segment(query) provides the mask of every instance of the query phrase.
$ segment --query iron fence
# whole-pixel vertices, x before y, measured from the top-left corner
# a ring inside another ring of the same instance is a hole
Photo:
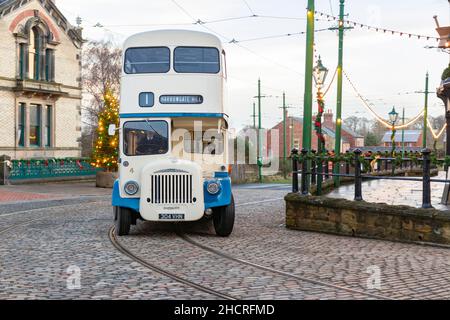
[[[87,158],[65,158],[63,159],[28,160],[14,160],[10,161],[10,167],[8,175],[8,180],[17,180],[40,179],[53,178],[68,177],[72,177],[95,176],[97,172],[101,170],[92,166]]]
[[[362,183],[363,179],[410,181],[423,183],[422,196],[422,208],[432,208],[431,201],[431,182],[444,183],[450,183],[450,180],[444,179],[432,179],[431,176],[432,163],[431,152],[428,148],[421,151],[421,158],[410,158],[366,157],[362,155],[362,151],[358,149],[352,152],[348,152],[345,156],[334,157],[330,156],[321,156],[307,150],[302,150],[300,154],[298,150],[294,149],[291,154],[293,171],[292,180],[292,192],[304,195],[309,195],[311,184],[319,185],[323,181],[333,177],[348,177],[354,179],[354,201],[363,201]],[[420,168],[422,173],[422,178],[406,177],[394,176],[396,168],[400,169],[409,168],[409,169]],[[337,172],[333,173],[327,172],[330,162],[334,164],[338,164],[340,169],[341,163],[345,161],[345,173]],[[384,170],[388,171],[391,166],[391,176],[383,176],[377,175],[382,169],[384,164]],[[439,162],[439,160],[434,159],[434,162]],[[376,164],[376,168],[373,167],[372,164]],[[325,168],[322,173],[323,164]],[[351,172],[351,166],[353,170],[353,175]],[[300,186],[299,183],[299,174],[300,176]],[[301,168],[299,171],[299,164]]]

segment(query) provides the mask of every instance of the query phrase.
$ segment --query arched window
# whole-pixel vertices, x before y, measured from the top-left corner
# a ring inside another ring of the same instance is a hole
[[[28,73],[29,77],[35,80],[40,80],[40,67],[41,69],[40,62],[40,36],[39,31],[37,27],[33,27],[30,31],[29,46],[29,68]]]
[[[55,79],[55,60],[54,49],[48,44],[52,44],[52,35],[43,21],[39,20],[30,19],[24,28],[24,33],[28,39],[20,43],[18,49],[18,75],[20,79],[30,79],[40,81],[46,81],[53,82]]]

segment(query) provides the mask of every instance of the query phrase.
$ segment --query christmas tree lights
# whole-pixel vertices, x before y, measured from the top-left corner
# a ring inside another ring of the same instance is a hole
[[[97,168],[102,168],[110,172],[117,171],[118,165],[118,154],[119,136],[117,132],[114,136],[109,136],[107,128],[112,124],[119,126],[119,105],[118,100],[110,89],[104,95],[104,107],[99,115],[99,119],[97,131],[97,138],[93,152],[92,161],[91,165]]]

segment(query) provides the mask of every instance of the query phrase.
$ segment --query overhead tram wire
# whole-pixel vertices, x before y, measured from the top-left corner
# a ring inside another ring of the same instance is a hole
[[[255,13],[250,6],[246,0],[242,0],[252,15],[254,16],[256,15]]]
[[[175,26],[203,24],[212,24],[226,22],[231,21],[253,19],[266,19],[289,20],[294,20],[305,21],[306,18],[299,17],[281,16],[259,15],[246,15],[244,16],[231,17],[216,19],[208,20],[194,19],[193,18],[194,22],[178,23],[154,23],[146,24],[148,23],[140,24],[114,24],[102,26],[103,27],[143,27],[166,26]],[[328,20],[317,18],[316,17],[315,21],[320,22],[329,22],[332,20]]]
[[[240,40],[233,39],[229,42],[232,43],[240,43],[244,42],[257,41],[262,40],[279,38],[288,37],[299,35],[303,35],[307,33],[304,31],[300,31],[302,32],[291,33],[275,35],[259,37],[246,39]],[[329,31],[329,28],[325,28],[323,29],[316,29],[315,32]]]
[[[235,45],[251,53],[256,56],[260,57],[260,58],[270,62],[299,75],[304,77],[304,74],[292,69],[292,68],[279,63],[276,61],[261,55],[250,49],[238,43],[233,42]],[[202,27],[216,35],[224,39],[229,43],[233,41],[233,40],[226,36],[222,34],[221,34],[209,27],[204,24],[198,24]],[[180,5],[178,4],[176,0],[171,0],[179,9],[194,21],[197,21],[189,12]]]

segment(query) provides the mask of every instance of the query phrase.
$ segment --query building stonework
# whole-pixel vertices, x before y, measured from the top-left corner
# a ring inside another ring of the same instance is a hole
[[[0,37],[2,41],[0,48],[0,122],[0,155],[4,154],[16,159],[81,157],[80,139],[81,135],[81,48],[83,42],[80,29],[70,25],[52,0],[0,0]]]

